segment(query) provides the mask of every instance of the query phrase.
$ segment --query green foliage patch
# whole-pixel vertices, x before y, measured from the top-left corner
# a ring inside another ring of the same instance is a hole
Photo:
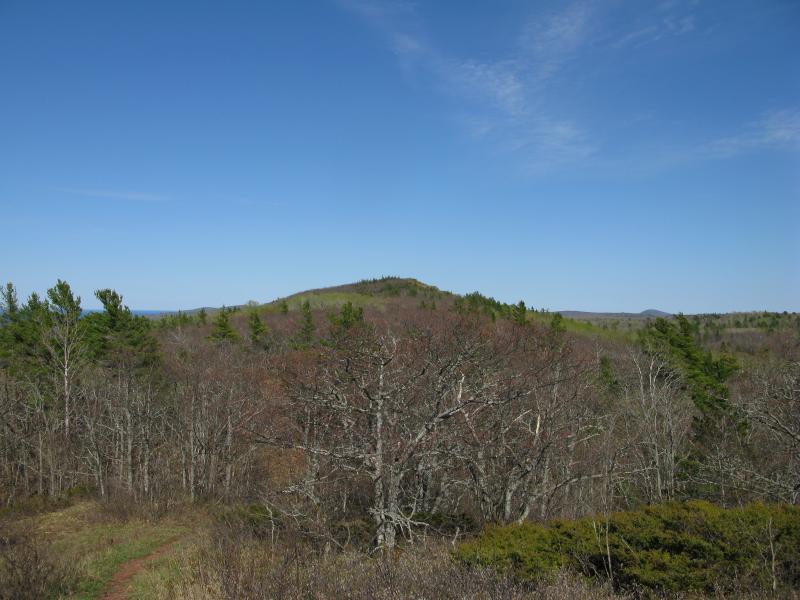
[[[794,589],[800,584],[800,506],[753,504],[743,508],[724,509],[703,501],[648,506],[636,511],[614,513],[608,517],[585,518],[571,521],[556,521],[546,525],[527,523],[516,525],[489,527],[478,537],[459,546],[455,556],[466,563],[491,566],[502,571],[510,570],[520,579],[539,580],[553,575],[559,570],[568,569],[589,577],[609,578],[618,589],[649,589],[661,591],[712,592],[742,586],[767,589],[774,587]]]
[[[671,321],[661,318],[650,324],[641,334],[641,342],[652,352],[659,353],[666,357],[683,375],[686,380],[688,389],[697,408],[706,416],[718,416],[728,410],[728,392],[725,382],[739,369],[735,359],[730,355],[713,356],[711,352],[703,349],[696,341],[692,322],[681,314]]]

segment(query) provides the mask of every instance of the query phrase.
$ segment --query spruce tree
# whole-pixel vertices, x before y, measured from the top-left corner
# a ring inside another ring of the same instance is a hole
[[[554,313],[551,318],[550,325],[550,331],[553,336],[560,339],[566,331],[566,327],[563,316],[559,313]]]
[[[301,303],[301,310],[300,327],[297,336],[297,345],[301,347],[308,347],[312,345],[314,341],[314,335],[316,328],[314,324],[313,317],[309,301],[307,300]]]
[[[356,324],[363,321],[363,307],[354,307],[351,301],[347,301],[341,308],[339,314],[333,314],[329,317],[333,329],[344,330],[349,329]]]
[[[261,341],[267,330],[261,319],[256,311],[252,310],[248,317],[248,327],[250,340],[253,345],[257,345]]]
[[[511,312],[512,321],[518,325],[524,326],[526,324],[527,316],[527,309],[524,301],[520,300],[518,304],[513,306]]]
[[[233,328],[230,323],[229,316],[229,311],[224,305],[215,318],[212,325],[212,331],[209,337],[210,339],[221,342],[233,342],[239,340],[239,335]]]

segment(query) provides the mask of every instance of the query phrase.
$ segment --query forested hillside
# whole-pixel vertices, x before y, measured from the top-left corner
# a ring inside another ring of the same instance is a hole
[[[385,278],[346,286],[306,292],[270,303],[166,315],[155,320],[133,315],[117,292],[105,288],[95,293],[104,310],[87,314],[66,281],[22,301],[11,284],[4,289],[0,333],[0,497],[7,508],[77,494],[106,503],[169,509],[184,504],[228,506],[225,519],[244,523],[272,541],[290,538],[325,553],[402,546],[434,535],[456,542],[489,524],[576,519],[673,501],[704,500],[726,508],[756,502],[797,504],[800,497],[800,316],[791,314],[725,315],[650,319],[629,330],[613,330],[473,294],[460,297],[410,279]]]

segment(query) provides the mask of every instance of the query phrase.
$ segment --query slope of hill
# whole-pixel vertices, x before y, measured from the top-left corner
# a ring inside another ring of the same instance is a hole
[[[326,314],[336,311],[348,303],[367,312],[375,312],[400,319],[402,311],[429,310],[460,310],[480,313],[493,318],[512,318],[516,305],[506,304],[477,292],[462,295],[443,290],[414,278],[387,276],[351,283],[303,291],[262,304],[253,303],[225,307],[244,330],[247,316],[254,308],[265,316],[283,313],[297,313],[306,301],[312,310],[323,321]],[[561,326],[569,332],[620,340],[632,340],[638,330],[657,318],[674,318],[673,314],[655,309],[648,309],[638,313],[622,312],[561,311],[553,312],[527,309],[526,320],[549,326],[554,314],[560,314],[563,319]],[[799,326],[800,317],[789,313],[750,312],[741,313],[698,315],[687,315],[699,335],[721,340],[720,336],[722,331],[771,331]],[[187,323],[193,320],[212,319],[222,308],[203,307],[191,310],[145,315],[165,327]]]
[[[278,309],[285,303],[290,310],[298,309],[303,302],[308,301],[312,309],[334,308],[350,302],[357,306],[379,308],[385,308],[389,305],[412,307],[424,300],[438,302],[455,300],[456,295],[412,278],[388,276],[324,288],[313,289],[296,293],[289,296],[277,299],[264,305],[268,309]]]
[[[323,313],[337,310],[349,302],[355,307],[386,314],[419,309],[448,310],[456,308],[463,311],[480,313],[493,318],[510,318],[516,306],[498,301],[477,291],[463,295],[443,290],[413,278],[389,276],[362,280],[357,282],[303,291],[262,304],[239,305],[226,307],[234,316],[234,322],[241,321],[242,326],[249,310],[256,309],[264,314],[293,313],[299,311],[306,301],[314,313]],[[656,314],[668,314],[651,310],[641,314],[623,313],[595,313],[575,311],[561,311],[562,325],[567,331],[617,338],[627,337],[629,333],[643,325]],[[187,319],[195,318],[202,311],[211,319],[221,308],[205,308],[160,315],[163,326],[173,321],[176,325]],[[526,319],[548,326],[555,313],[544,310],[535,310],[528,309]]]
[[[481,297],[498,306],[505,306],[491,298],[485,297],[478,292],[474,292],[465,296],[442,290],[435,286],[420,281],[414,278],[389,276],[379,278],[362,280],[358,282],[305,290],[258,305],[267,310],[280,310],[285,303],[289,311],[298,309],[307,300],[313,310],[326,309],[339,307],[347,302],[351,302],[356,306],[384,309],[390,305],[408,307],[418,306],[422,301],[432,301],[448,306],[460,298],[475,296]],[[637,319],[644,320],[659,317],[672,317],[670,313],[654,309],[648,309],[638,313],[617,312],[565,311],[556,311],[567,319],[587,321],[607,319]],[[211,314],[221,307],[207,307],[181,311],[189,316],[203,310]],[[226,308],[235,310],[244,308],[248,305],[234,305]],[[176,311],[164,311],[163,314]]]

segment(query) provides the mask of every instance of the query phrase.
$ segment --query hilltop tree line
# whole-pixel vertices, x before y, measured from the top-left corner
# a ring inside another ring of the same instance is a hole
[[[508,306],[475,294],[458,299],[447,310],[370,310],[348,302],[331,311],[313,310],[307,300],[291,312],[286,304],[270,312],[256,305],[152,320],[133,315],[117,292],[105,288],[95,293],[104,310],[86,314],[67,282],[60,281],[43,296],[33,294],[22,304],[10,283],[3,289],[0,342],[0,500],[7,504],[32,495],[56,497],[80,486],[105,499],[124,497],[139,502],[213,501],[257,504],[275,529],[293,527],[326,544],[372,544],[387,547],[431,529],[456,535],[479,524],[581,516],[675,499],[700,498],[733,506],[755,499],[797,503],[800,490],[800,358],[797,334],[789,328],[760,333],[757,351],[736,356],[702,345],[691,318],[655,319],[631,342],[569,333],[559,313],[532,320],[524,303]]]

